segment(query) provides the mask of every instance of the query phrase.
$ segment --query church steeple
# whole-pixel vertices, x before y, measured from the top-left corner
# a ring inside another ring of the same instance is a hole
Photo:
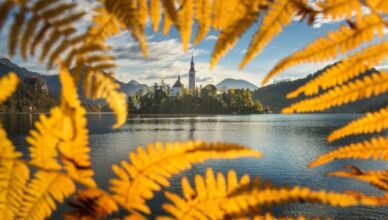
[[[194,94],[195,90],[195,69],[193,55],[191,58],[191,63],[189,73],[189,90],[191,94]]]

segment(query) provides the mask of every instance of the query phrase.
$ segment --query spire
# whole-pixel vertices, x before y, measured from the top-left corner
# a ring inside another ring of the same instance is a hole
[[[180,75],[178,75],[178,81],[180,81]]]
[[[192,54],[191,61],[191,65],[195,64],[194,63],[193,56]]]

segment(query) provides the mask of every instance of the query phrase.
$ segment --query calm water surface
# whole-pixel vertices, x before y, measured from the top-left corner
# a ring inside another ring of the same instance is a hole
[[[270,179],[276,184],[283,184],[308,186],[314,189],[323,189],[340,191],[345,190],[353,190],[376,194],[382,194],[382,192],[363,183],[335,177],[323,177],[325,173],[340,168],[347,163],[351,163],[364,169],[388,169],[387,163],[368,161],[339,161],[314,169],[309,169],[305,166],[319,155],[346,143],[345,141],[327,144],[324,139],[332,130],[361,115],[318,114],[310,115],[262,115],[177,117],[170,116],[164,117],[130,117],[124,127],[111,131],[110,126],[115,122],[112,114],[89,114],[90,141],[93,166],[96,172],[96,179],[102,187],[107,187],[107,180],[112,177],[111,164],[128,159],[128,152],[134,150],[137,146],[158,141],[195,140],[232,142],[242,144],[261,151],[265,156],[261,159],[242,159],[231,161],[213,160],[203,164],[195,165],[193,169],[172,179],[172,186],[165,190],[179,192],[179,180],[184,174],[192,178],[195,173],[203,174],[206,168],[210,166],[217,171],[225,171],[229,169],[235,169],[239,175],[247,173],[253,176],[259,176],[263,179]],[[277,214],[291,215],[295,216],[302,213],[308,216],[329,216],[336,219],[388,219],[388,208],[377,208],[359,207],[343,209],[331,208],[321,205],[306,205],[291,205],[283,206],[274,210]],[[37,119],[37,115],[23,114],[14,114],[10,115],[0,115],[11,138],[20,149],[25,152],[27,147],[25,137],[29,128],[33,127],[33,122]],[[150,205],[155,215],[164,213],[160,206],[165,200],[162,193],[157,193],[155,198]],[[357,141],[354,137],[351,141]]]

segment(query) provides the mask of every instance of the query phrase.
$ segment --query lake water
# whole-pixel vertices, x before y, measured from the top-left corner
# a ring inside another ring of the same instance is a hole
[[[347,163],[351,163],[363,169],[388,169],[388,163],[369,161],[337,161],[325,166],[314,169],[307,169],[307,164],[319,155],[346,143],[346,141],[329,144],[325,142],[325,137],[334,129],[361,115],[322,114],[300,115],[255,115],[233,116],[210,116],[184,117],[164,116],[130,117],[122,128],[111,131],[110,126],[115,122],[112,114],[89,114],[90,142],[93,166],[96,172],[96,178],[100,186],[106,187],[107,180],[112,177],[111,164],[127,159],[127,153],[133,150],[139,145],[143,145],[157,141],[195,140],[233,142],[245,145],[265,153],[262,159],[242,159],[230,161],[214,160],[203,164],[195,165],[193,169],[173,178],[171,187],[166,190],[179,192],[179,180],[184,175],[191,177],[197,173],[204,173],[205,169],[210,166],[217,171],[225,171],[229,169],[235,169],[239,174],[248,173],[253,177],[258,175],[263,179],[271,179],[274,184],[283,184],[307,186],[316,189],[323,189],[341,191],[346,189],[382,195],[382,192],[364,183],[336,177],[324,177],[325,173],[340,168]],[[327,216],[337,219],[388,219],[388,208],[353,207],[344,209],[332,208],[323,205],[294,204],[283,206],[274,210],[278,214],[286,215]],[[27,145],[25,139],[28,130],[32,127],[38,115],[20,114],[1,115],[2,120],[11,138],[22,151],[26,152]],[[165,201],[162,193],[157,193],[155,198],[150,204],[155,215],[163,213],[159,205]],[[351,141],[357,141],[354,137]]]

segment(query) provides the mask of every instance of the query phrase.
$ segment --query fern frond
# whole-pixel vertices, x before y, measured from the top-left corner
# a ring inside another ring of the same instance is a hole
[[[160,0],[150,0],[150,18],[152,26],[154,32],[157,32],[159,28],[160,19],[161,15],[161,11]]]
[[[113,15],[121,22],[122,22],[131,33],[133,38],[138,42],[143,53],[145,57],[147,57],[148,51],[146,42],[146,38],[144,33],[144,29],[139,18],[139,13],[137,9],[136,1],[114,0],[106,0],[104,3],[106,9],[109,13]]]
[[[366,2],[369,7],[378,12],[384,13],[388,13],[388,2],[384,0],[367,0]]]
[[[61,100],[61,108],[63,112],[67,116],[62,123],[64,128],[70,128],[67,132],[63,132],[58,147],[61,154],[61,159],[69,175],[73,178],[89,186],[94,186],[96,185],[92,177],[94,173],[92,168],[89,154],[90,150],[89,145],[86,117],[86,110],[81,105],[73,79],[68,71],[62,67],[60,74],[60,78],[63,90]]]
[[[260,1],[242,1],[235,10],[237,11],[236,14],[239,15],[232,23],[222,30],[218,37],[217,42],[213,51],[210,63],[211,68],[213,68],[221,57],[233,46],[242,35],[257,19],[259,15],[259,7]]]
[[[22,203],[23,193],[25,186],[29,177],[29,170],[27,166],[22,162],[17,160],[11,159],[0,159],[0,219],[16,219],[21,203]],[[0,140],[3,149],[3,140]],[[7,155],[1,154],[1,158]],[[2,153],[5,151],[2,149]]]
[[[130,153],[129,158],[132,162],[121,161],[121,167],[115,165],[112,167],[118,178],[111,179],[111,185],[110,190],[114,193],[114,197],[125,207],[130,210],[136,209],[145,213],[151,213],[147,205],[146,207],[145,201],[153,197],[155,191],[159,191],[162,186],[169,186],[168,178],[182,171],[190,168],[193,164],[203,162],[207,160],[216,158],[223,159],[231,159],[245,157],[260,157],[261,153],[251,149],[234,144],[214,143],[209,144],[202,142],[187,142],[181,143],[178,142],[174,143],[169,143],[165,144],[157,143],[153,145],[148,145],[145,151],[140,146],[135,153]]]
[[[19,82],[19,78],[17,76],[14,72],[11,72],[6,75],[0,78],[0,104],[1,104],[11,96],[16,90],[17,86]]]
[[[357,197],[343,193],[329,192],[321,190],[322,191],[314,191],[306,187],[297,187],[285,188],[268,188],[262,189],[245,187],[245,189],[239,190],[235,193],[230,194],[223,204],[223,210],[225,210],[229,213],[239,216],[244,213],[248,213],[254,207],[264,207],[278,205],[288,203],[302,202],[305,203],[316,203],[329,205],[335,207],[348,207],[361,205],[376,206],[385,205],[386,203],[375,197],[371,196]]]
[[[181,181],[181,185],[183,193],[183,198],[175,194],[167,191],[163,194],[170,200],[170,203],[166,203],[162,205],[163,209],[170,214],[174,218],[164,217],[160,217],[156,219],[226,219],[224,211],[221,207],[223,202],[227,199],[228,194],[234,191],[243,185],[248,184],[250,181],[249,175],[245,175],[240,178],[237,177],[235,171],[231,170],[228,173],[226,178],[220,171],[215,175],[212,169],[208,168],[205,174],[205,178],[199,175],[196,175],[194,180],[195,184],[195,188],[191,187],[187,177],[183,177]]]
[[[116,113],[117,121],[113,128],[118,128],[126,122],[127,116],[127,110],[126,95],[119,91],[120,85],[116,81],[116,80],[107,74],[101,72],[95,75],[94,73],[94,78],[92,86],[93,90],[91,97],[95,99],[99,99],[101,98],[105,99],[111,109]]]
[[[202,41],[202,40],[206,35],[209,31],[211,26],[211,11],[212,13],[211,6],[211,1],[207,0],[198,0],[194,1],[194,8],[195,10],[194,15],[196,19],[198,22],[198,30],[194,43],[196,45]]]
[[[366,71],[371,67],[379,64],[387,58],[388,58],[388,42],[384,41],[384,42],[369,47],[353,55],[330,67],[322,73],[317,77],[309,81],[304,85],[300,87],[296,90],[288,94],[286,98],[296,98],[301,92],[308,96],[313,95],[318,93],[320,89],[324,90],[332,87],[337,85],[341,85],[349,80],[358,76],[362,73]]]
[[[331,59],[332,58],[336,58],[339,53],[344,54],[348,51],[354,49],[363,43],[373,40],[377,32],[381,39],[383,36],[384,22],[380,17],[375,14],[371,14],[357,19],[352,27],[345,25],[340,28],[340,30],[336,30],[327,34],[327,37],[322,37],[311,43],[303,49],[294,53],[280,61],[265,77],[262,82],[263,85],[268,82],[270,78],[278,74],[282,71],[295,65],[307,62],[319,62]]]
[[[229,1],[221,0],[214,0],[213,2],[213,6],[212,27],[216,30],[222,30],[226,28],[228,26],[236,20],[234,19],[240,16],[235,10],[239,3],[239,1],[233,0],[227,0]]]
[[[75,191],[75,186],[72,180],[68,177],[63,174],[59,173],[41,171],[37,171],[35,174],[33,179],[28,184],[24,193],[23,200],[21,204],[20,211],[18,214],[18,219],[29,220],[40,219],[44,219],[50,216],[52,211],[56,209],[55,202],[63,203],[64,199]]]
[[[147,0],[139,0],[138,3],[138,9],[140,25],[143,27],[144,30],[145,26],[145,25],[147,21],[148,15],[148,11]]]
[[[17,44],[19,40],[21,28],[25,20],[25,13],[24,9],[20,9],[20,11],[15,15],[14,22],[9,32],[9,36],[13,36],[8,38],[8,46],[9,54],[12,58],[15,55]]]
[[[109,215],[116,211],[118,211],[118,207],[116,203],[109,197],[98,189],[90,188],[91,189],[78,190],[73,202],[72,200],[69,205],[77,209],[76,210],[69,212],[65,214],[65,220],[92,219],[101,219],[105,218]]]
[[[333,176],[349,178],[355,179],[361,181],[366,182],[382,190],[387,191],[388,191],[388,170],[384,170],[376,171],[375,170],[369,171],[364,171],[356,167],[351,165],[348,165],[344,167],[347,168],[351,171],[342,171],[344,170],[330,172],[325,175],[328,176]]]
[[[376,96],[380,94],[385,93],[388,89],[388,73],[384,72],[378,72],[380,73],[375,73],[370,76],[364,76],[361,80],[357,80],[341,86],[336,87],[322,94],[312,98],[303,100],[283,109],[282,112],[284,113],[301,112],[305,112],[322,111],[334,106],[339,106],[347,103],[356,101],[364,98],[368,98],[372,96]]]
[[[15,159],[21,157],[22,155],[21,153],[16,151],[14,146],[12,142],[8,139],[7,134],[2,125],[0,123],[0,161],[3,159]]]
[[[381,137],[374,138],[360,142],[347,145],[333,151],[331,151],[318,157],[318,158],[309,164],[309,167],[312,168],[326,164],[338,159],[358,159],[365,160],[369,159],[380,160],[388,160],[388,138],[380,136]]]
[[[181,38],[183,49],[186,53],[188,50],[190,40],[193,22],[194,11],[193,10],[193,0],[180,0],[181,7],[178,13],[179,30]]]
[[[251,41],[247,51],[241,63],[240,64],[240,68],[242,68],[256,55],[271,41],[271,39],[282,31],[283,27],[287,25],[292,22],[292,19],[297,8],[293,1],[285,0],[276,0],[268,5],[268,13],[263,19],[258,31],[256,32]]]
[[[12,10],[14,8],[15,4],[13,1],[4,1],[0,6],[0,31],[1,31],[3,26],[6,21],[8,15]]]
[[[168,15],[169,14],[164,14],[163,29],[163,33],[164,35],[168,34],[169,31],[172,24],[172,22]]]
[[[346,18],[347,19],[351,19],[354,15],[354,14],[358,15],[362,15],[362,5],[360,0],[324,0],[326,1],[321,1],[316,3],[316,5],[319,9],[320,13],[326,18],[329,18],[333,20],[337,20]]]
[[[360,134],[364,134],[377,132],[381,132],[383,129],[388,128],[388,106],[375,112],[369,113],[362,117],[349,123],[349,124],[334,131],[329,135],[327,139],[330,142],[351,135]]]
[[[49,169],[54,169],[59,170],[61,167],[57,159],[58,154],[57,150],[57,146],[59,142],[59,137],[61,137],[64,132],[71,132],[69,127],[63,127],[63,122],[64,116],[60,108],[56,107],[51,109],[49,117],[42,114],[37,122],[35,122],[35,130],[31,130],[29,136],[27,137],[27,141],[30,145],[29,149],[30,153],[31,159],[30,163],[36,166]]]

